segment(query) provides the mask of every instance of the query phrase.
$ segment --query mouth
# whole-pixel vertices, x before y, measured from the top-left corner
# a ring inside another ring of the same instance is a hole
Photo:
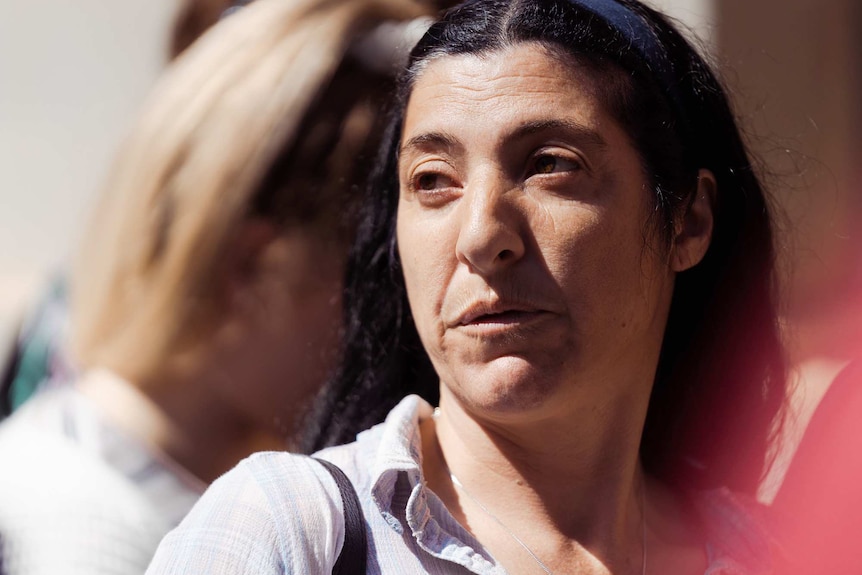
[[[549,312],[536,306],[519,304],[510,304],[502,302],[480,302],[470,306],[462,312],[454,323],[456,327],[480,327],[508,326],[524,324],[549,314]]]
[[[520,323],[539,313],[534,311],[510,310],[499,312],[482,314],[472,318],[465,318],[459,324],[463,326],[472,325],[504,325]]]

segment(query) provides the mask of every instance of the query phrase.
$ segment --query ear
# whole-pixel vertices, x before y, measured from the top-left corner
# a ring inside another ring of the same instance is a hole
[[[702,260],[710,244],[713,230],[714,218],[714,209],[717,190],[717,184],[714,176],[711,171],[702,168],[698,174],[697,189],[682,219],[678,223],[670,257],[671,269],[676,272],[682,272],[695,266]]]

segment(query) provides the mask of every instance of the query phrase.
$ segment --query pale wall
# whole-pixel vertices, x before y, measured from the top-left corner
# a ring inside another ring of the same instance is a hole
[[[113,150],[164,61],[166,37],[176,0],[0,0],[0,209],[0,350],[11,328],[11,323],[46,275],[71,252]]]

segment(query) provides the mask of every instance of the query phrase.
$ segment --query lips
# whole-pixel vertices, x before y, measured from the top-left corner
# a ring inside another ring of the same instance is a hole
[[[454,326],[471,326],[515,324],[530,320],[538,314],[544,314],[546,311],[530,304],[507,303],[503,301],[495,302],[476,302],[470,305],[458,315]]]

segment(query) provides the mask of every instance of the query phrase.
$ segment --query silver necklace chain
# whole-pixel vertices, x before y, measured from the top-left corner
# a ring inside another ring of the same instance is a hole
[[[458,488],[476,505],[490,518],[496,523],[516,542],[522,547],[546,574],[550,575],[554,575],[553,571],[543,562],[521,538],[509,528],[492,512],[480,501],[475,497],[469,491],[458,478],[447,466],[447,470],[453,484]],[[645,489],[645,485],[641,485],[641,507],[642,555],[642,567],[641,574],[646,575],[647,563],[646,522]],[[439,407],[434,412],[435,420],[439,415]]]

